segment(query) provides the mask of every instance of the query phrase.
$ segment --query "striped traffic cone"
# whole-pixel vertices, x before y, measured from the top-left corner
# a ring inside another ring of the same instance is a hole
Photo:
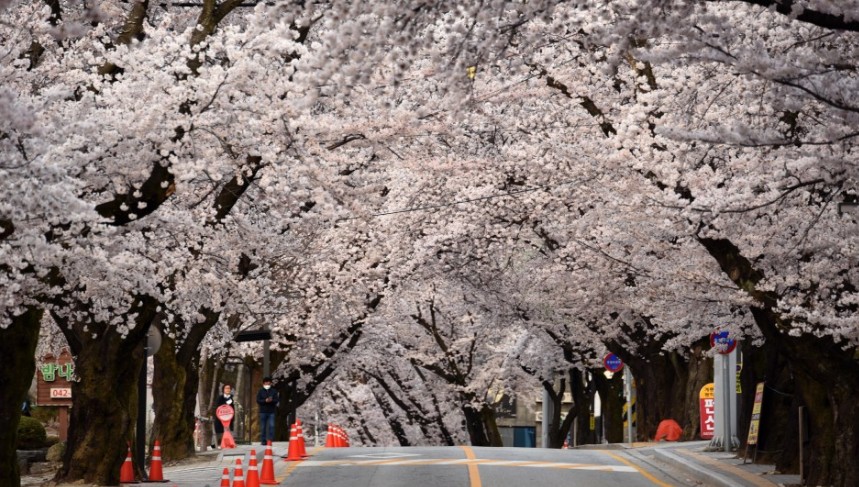
[[[297,428],[296,424],[292,424],[290,431],[290,437],[288,445],[288,454],[284,461],[299,461],[303,460],[303,459],[299,452],[299,443],[297,435]]]
[[[151,483],[158,482],[165,483],[169,481],[163,478],[163,467],[161,455],[160,442],[156,439],[154,446],[150,466],[149,478],[145,481]]]
[[[231,487],[230,483],[230,479],[229,468],[225,467],[223,470],[222,477],[220,485],[220,487]]]
[[[346,439],[343,435],[343,428],[342,428],[338,426],[337,429],[337,447],[340,448],[345,448],[346,446]]]
[[[250,453],[248,472],[246,478],[245,487],[260,487],[260,480],[258,472],[258,468],[256,455],[256,451],[252,449]]]
[[[243,475],[242,465],[242,461],[240,458],[236,460],[236,466],[234,471],[232,487],[245,487]]]
[[[340,439],[339,435],[338,426],[334,425],[332,428],[332,447],[334,448],[338,448],[341,446],[340,443]]]
[[[296,425],[297,431],[297,438],[298,448],[297,446],[299,456],[303,458],[308,457],[306,449],[305,438],[304,439],[303,428],[300,419],[297,419]]]
[[[264,457],[260,482],[263,485],[278,485],[278,483],[275,479],[273,458],[271,441],[268,441],[265,452]]]
[[[327,428],[325,447],[327,448],[331,448],[335,446],[334,443],[335,440],[333,432],[333,426],[330,424],[328,424],[328,430]]]
[[[135,482],[133,465],[132,460],[132,455],[130,445],[128,448],[127,456],[122,466],[120,474],[120,483],[133,483]]]

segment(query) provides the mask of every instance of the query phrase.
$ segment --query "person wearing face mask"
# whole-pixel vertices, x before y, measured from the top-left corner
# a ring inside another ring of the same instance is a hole
[[[235,412],[237,405],[234,397],[232,393],[232,389],[230,384],[224,384],[222,392],[218,397],[215,409],[222,405],[228,405],[234,408],[234,414],[233,418],[230,422],[229,428],[232,433],[235,419]],[[216,445],[220,445],[224,432],[224,428],[221,422],[215,419],[214,424],[216,435]]]
[[[272,386],[272,378],[267,376],[263,378],[263,385],[257,395],[257,402],[259,406],[261,445],[266,445],[268,441],[274,441],[275,417],[276,411],[279,401],[279,396],[277,391]]]

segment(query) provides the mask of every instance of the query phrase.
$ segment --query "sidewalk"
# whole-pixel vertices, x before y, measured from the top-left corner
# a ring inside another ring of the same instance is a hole
[[[247,476],[251,450],[255,451],[259,470],[261,470],[266,447],[258,444],[251,445],[237,445],[235,449],[219,450],[213,450],[197,453],[196,458],[204,457],[205,460],[175,466],[165,465],[163,469],[164,477],[169,482],[164,485],[183,487],[202,487],[206,486],[215,487],[219,486],[223,470],[227,468],[231,477],[234,471],[237,460],[241,460],[243,474]],[[281,458],[287,454],[288,448],[288,442],[273,442],[272,449],[276,477],[286,469],[287,465]],[[131,486],[144,486],[153,484],[121,484]]]
[[[224,468],[228,468],[231,478],[238,459],[242,461],[243,474],[247,475],[251,450],[255,450],[259,469],[261,469],[266,446],[257,445],[237,445],[236,449],[220,450],[210,450],[203,452],[198,452],[193,458],[175,465],[167,464],[163,466],[164,477],[168,482],[159,485],[183,487],[219,487]],[[56,485],[56,487],[80,487],[88,484],[54,484],[49,480],[54,476],[55,471],[46,471],[40,474],[22,476],[22,486]],[[283,460],[288,450],[288,442],[274,442],[272,446],[276,478],[284,474],[289,465]],[[120,484],[126,486],[141,487],[154,484],[136,483]],[[307,449],[312,450],[313,446]]]
[[[696,441],[694,442],[666,443],[636,443],[628,452],[635,450],[675,469],[704,485],[723,487],[739,487],[752,486],[756,487],[799,486],[801,482],[798,474],[786,474],[776,473],[774,465],[743,463],[742,452],[706,452],[708,441]]]

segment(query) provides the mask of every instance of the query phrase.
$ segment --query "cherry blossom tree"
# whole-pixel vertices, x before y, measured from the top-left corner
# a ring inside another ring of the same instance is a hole
[[[676,361],[698,360],[701,340],[717,326],[777,350],[791,366],[812,422],[811,482],[853,486],[859,475],[849,460],[856,456],[856,327],[855,218],[843,209],[857,202],[855,161],[857,17],[856,1],[662,1],[560,2],[359,3],[277,4],[237,12],[238,1],[206,1],[198,11],[119,1],[88,9],[64,2],[5,2],[0,97],[2,331],[30,346],[44,310],[59,324],[79,362],[76,411],[63,478],[111,482],[122,456],[106,451],[127,438],[146,328],[163,328],[186,371],[197,366],[196,343],[228,339],[233,321],[272,320],[279,347],[291,356],[277,371],[297,407],[326,379],[360,380],[335,369],[360,342],[366,326],[401,347],[407,362],[448,382],[460,401],[474,443],[497,443],[478,430],[492,423],[484,392],[503,375],[521,332],[548,337],[558,348],[551,360],[584,372],[604,347],[624,354],[633,368],[665,377]],[[362,398],[387,398],[408,417],[384,385],[393,371],[367,368]],[[88,413],[116,419],[115,430],[77,434]],[[99,403],[107,384],[124,384],[105,408],[82,407]],[[686,388],[698,379],[680,376],[649,391]],[[112,458],[102,469],[89,470],[87,458]],[[280,275],[283,256],[299,265]],[[295,276],[298,286],[277,283],[283,275]]]

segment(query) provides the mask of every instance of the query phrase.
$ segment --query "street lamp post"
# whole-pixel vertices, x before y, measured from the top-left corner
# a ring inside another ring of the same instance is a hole
[[[143,481],[147,480],[147,475],[145,465],[146,435],[147,395],[148,363],[148,357],[152,356],[160,350],[161,340],[161,336],[157,328],[150,325],[147,332],[146,339],[144,343],[144,359],[138,381],[138,409],[136,429],[136,451],[137,463],[140,468]]]
[[[263,341],[263,376],[270,376],[270,349],[271,331],[266,328],[255,330],[244,330],[237,333],[234,338],[235,342]]]

